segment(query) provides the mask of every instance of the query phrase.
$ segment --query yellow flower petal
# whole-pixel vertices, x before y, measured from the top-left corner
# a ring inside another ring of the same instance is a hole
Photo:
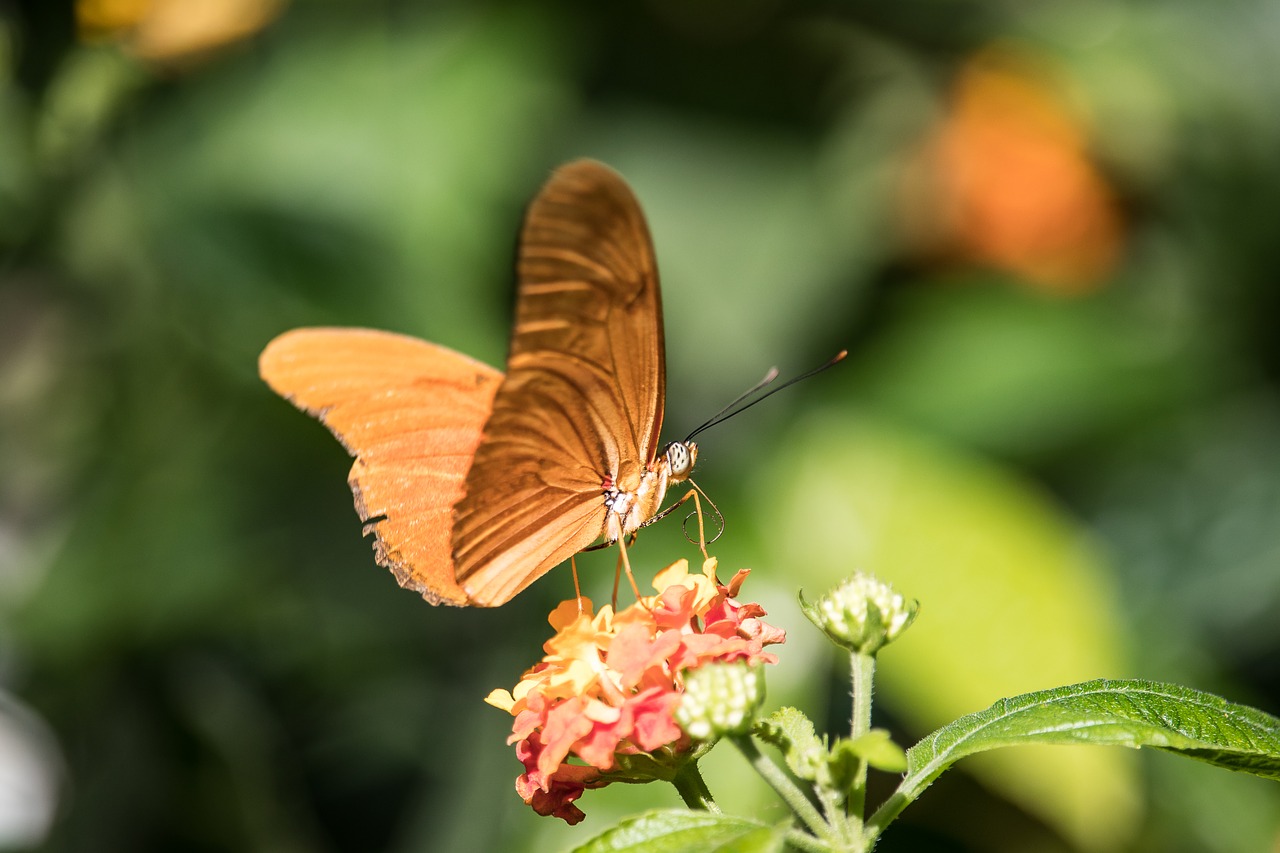
[[[576,600],[571,599],[561,602],[549,616],[548,621],[555,630],[560,631],[563,627],[571,624],[580,616],[585,614],[589,617],[592,611],[592,604],[590,600],[584,597]]]
[[[688,559],[680,559],[658,573],[652,583],[654,589],[660,593],[675,584],[683,584],[685,579],[688,575]]]
[[[486,697],[484,701],[493,706],[509,712],[511,711],[515,703],[515,699],[511,693],[504,689],[495,689]]]

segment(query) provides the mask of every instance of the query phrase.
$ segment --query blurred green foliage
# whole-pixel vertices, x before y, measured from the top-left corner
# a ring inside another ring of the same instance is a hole
[[[681,435],[775,363],[794,372],[848,346],[849,363],[706,435],[699,479],[728,518],[720,566],[755,568],[751,584],[789,636],[769,701],[794,703],[840,728],[845,701],[793,602],[798,585],[813,597],[854,567],[881,574],[924,604],[916,630],[884,656],[878,721],[904,742],[1007,694],[1102,675],[1176,680],[1273,711],[1280,709],[1280,342],[1280,240],[1280,17],[1266,0],[1006,4],[994,0],[818,3],[472,4],[297,0],[263,30],[214,53],[168,61],[140,54],[136,41],[81,42],[70,4],[0,4],[0,699],[0,775],[28,795],[0,845],[58,850],[537,850],[566,848],[623,815],[678,801],[671,790],[620,788],[587,793],[583,828],[536,817],[514,794],[508,719],[480,702],[539,658],[547,611],[572,592],[558,571],[500,611],[436,610],[397,588],[359,536],[339,445],[258,382],[255,356],[274,333],[305,324],[365,325],[416,334],[500,365],[510,312],[512,246],[524,202],[559,161],[593,155],[627,175],[649,214],[666,288],[670,437]],[[1067,294],[946,253],[921,253],[903,237],[899,174],[948,108],[949,83],[974,53],[1010,42],[1056,68],[1125,220],[1123,258],[1101,279]],[[933,788],[878,849],[1229,851],[1274,847],[1280,834],[1280,793],[1273,785],[1157,755],[1062,751],[977,763]],[[725,807],[746,813],[767,800],[730,756],[715,753],[706,775]],[[645,532],[634,558],[652,569],[694,551],[672,523]],[[611,555],[579,561],[594,597],[606,597]],[[46,834],[41,803],[57,802]]]

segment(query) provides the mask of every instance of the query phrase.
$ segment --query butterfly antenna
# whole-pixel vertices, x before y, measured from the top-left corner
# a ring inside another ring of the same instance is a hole
[[[847,356],[847,350],[842,350],[823,364],[785,382],[739,407],[739,404],[770,384],[777,378],[778,370],[772,367],[763,379],[690,433],[685,439],[686,443],[703,431],[745,411],[776,393],[813,376],[837,364]]]
[[[776,380],[779,372],[776,367],[772,367],[761,380],[749,389],[741,394],[731,402],[720,410],[705,422],[690,433],[685,440],[689,440],[702,431],[719,422],[724,415],[744,400]]]

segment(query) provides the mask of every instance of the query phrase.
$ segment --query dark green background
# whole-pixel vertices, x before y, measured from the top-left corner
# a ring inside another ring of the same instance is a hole
[[[163,69],[76,39],[73,11],[62,3],[0,4],[0,716],[17,745],[0,751],[0,769],[28,757],[57,792],[44,850],[560,850],[645,807],[678,803],[671,789],[588,791],[579,828],[535,816],[514,794],[508,718],[480,701],[538,659],[548,611],[572,590],[558,571],[500,611],[434,609],[397,587],[361,538],[344,477],[350,462],[327,433],[270,393],[256,376],[256,355],[275,333],[306,324],[366,325],[419,335],[500,365],[510,313],[512,248],[523,205],[555,164],[583,155],[606,160],[629,178],[649,215],[663,274],[669,373],[668,439],[679,437],[775,364],[793,374],[848,346],[848,363],[703,436],[699,479],[728,518],[721,566],[757,569],[747,587],[792,635],[771,685],[835,732],[846,717],[843,674],[788,604],[798,586],[812,597],[854,567],[880,572],[925,604],[917,631],[884,655],[878,722],[909,744],[947,716],[980,709],[1007,691],[1113,674],[1179,681],[1273,711],[1280,709],[1280,394],[1280,50],[1280,18],[1268,0],[795,2],[435,3],[297,0],[263,33],[200,65]],[[964,58],[996,39],[1015,39],[1060,67],[1093,123],[1092,151],[1123,202],[1128,225],[1123,261],[1098,291],[1086,297],[1045,296],[1000,273],[919,263],[896,238],[893,173],[943,107],[948,84]],[[1123,756],[1113,768],[1123,795],[1072,812],[1052,791],[1106,785],[1052,778],[1031,807],[986,775],[948,774],[877,849],[1238,851],[1276,844],[1280,797],[1273,784],[1162,756]],[[635,554],[646,572],[694,551],[671,522],[646,532]],[[714,790],[728,810],[782,817],[756,790],[733,787],[743,768],[727,755]],[[605,600],[612,555],[580,561],[593,596]],[[1032,628],[1003,639],[990,631],[1022,619]],[[927,626],[959,625],[931,646]]]

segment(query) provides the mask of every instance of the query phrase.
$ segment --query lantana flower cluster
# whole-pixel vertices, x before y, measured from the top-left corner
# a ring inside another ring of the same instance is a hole
[[[777,658],[763,647],[785,641],[784,632],[760,620],[766,613],[760,605],[735,601],[749,571],[740,570],[727,585],[716,581],[716,558],[705,560],[702,574],[690,574],[687,560],[680,560],[659,573],[652,584],[657,592],[616,613],[608,604],[594,614],[588,598],[564,601],[548,618],[556,634],[544,644],[545,658],[527,672],[512,691],[494,690],[485,701],[514,715],[511,742],[526,770],[516,781],[517,793],[540,814],[559,817],[573,825],[586,816],[574,803],[587,788],[598,788],[616,780],[639,781],[670,777],[694,746],[673,716],[680,703],[685,672],[708,664],[725,662],[776,663]]]

